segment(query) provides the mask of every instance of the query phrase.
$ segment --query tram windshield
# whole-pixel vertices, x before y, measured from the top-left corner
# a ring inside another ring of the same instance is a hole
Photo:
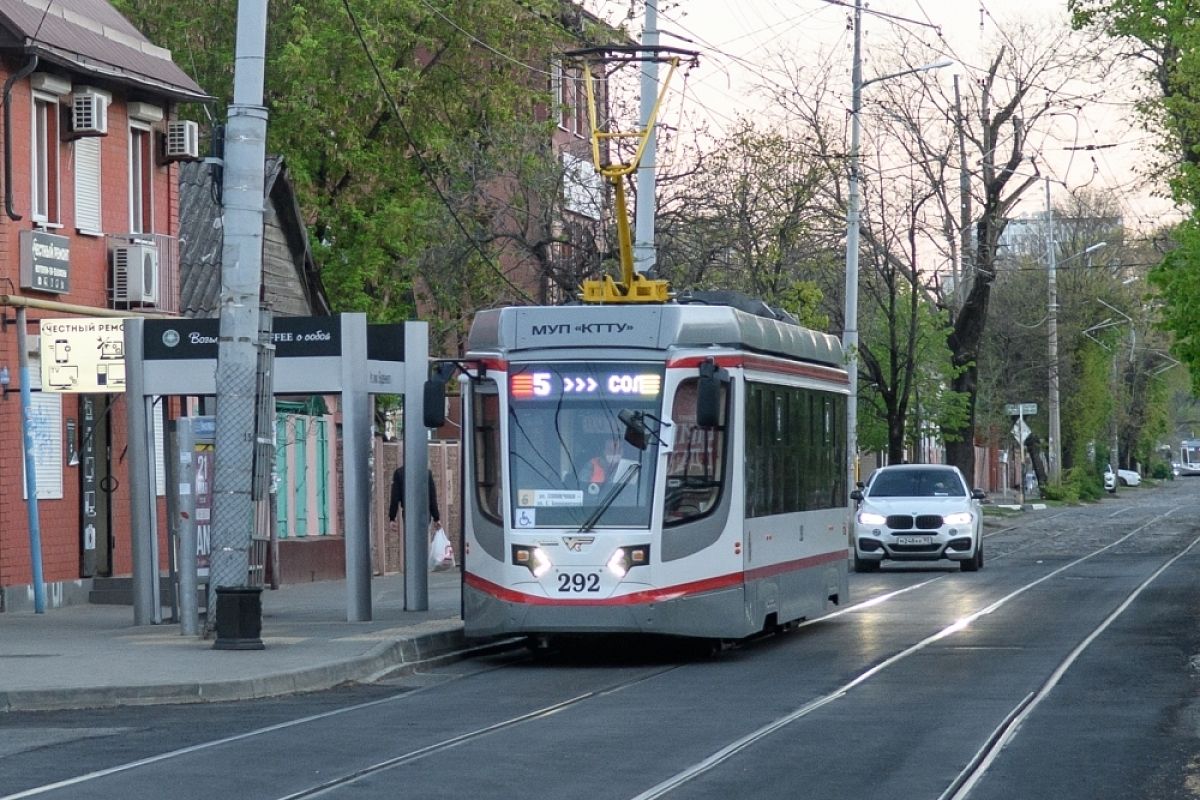
[[[641,412],[653,419],[661,418],[663,367],[656,363],[572,363],[511,365],[508,435],[514,528],[569,527],[580,529],[649,526],[657,443],[651,435],[644,451],[625,442],[625,426],[618,416],[621,411]]]

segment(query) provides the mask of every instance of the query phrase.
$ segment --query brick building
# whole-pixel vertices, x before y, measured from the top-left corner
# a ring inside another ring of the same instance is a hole
[[[40,560],[48,606],[85,601],[93,577],[130,574],[132,567],[121,340],[86,321],[118,316],[178,313],[178,174],[181,162],[197,156],[197,127],[176,119],[178,104],[208,100],[200,87],[104,0],[0,0],[0,67],[4,96],[0,143],[3,152],[4,216],[0,218],[0,301],[5,320],[0,337],[0,612],[32,608],[34,565]],[[31,436],[39,520],[35,527],[26,498],[24,437]],[[154,479],[161,522],[165,514],[162,457]],[[40,533],[40,548],[35,547],[31,529]],[[154,445],[161,455],[161,424]]]

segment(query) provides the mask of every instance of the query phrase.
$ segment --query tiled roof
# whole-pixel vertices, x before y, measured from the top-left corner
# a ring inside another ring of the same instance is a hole
[[[182,100],[203,100],[209,98],[198,85],[172,61],[168,50],[154,45],[105,0],[0,0],[0,28],[6,33],[4,45],[7,49],[18,48],[25,52],[38,54],[39,58],[123,83],[135,85]]]

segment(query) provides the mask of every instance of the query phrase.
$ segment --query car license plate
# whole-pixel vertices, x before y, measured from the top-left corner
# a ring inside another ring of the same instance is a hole
[[[925,545],[932,544],[934,540],[932,536],[899,536],[896,540],[896,544],[909,545]]]

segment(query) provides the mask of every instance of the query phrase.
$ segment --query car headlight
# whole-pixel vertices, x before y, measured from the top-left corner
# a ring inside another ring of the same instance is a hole
[[[883,525],[886,521],[886,516],[875,512],[865,511],[860,511],[857,516],[858,523],[865,525]]]
[[[513,564],[527,567],[536,578],[540,578],[548,572],[553,566],[548,554],[542,548],[519,545],[512,545]]]
[[[974,518],[972,512],[958,512],[960,513],[949,514],[944,517],[944,523],[948,525],[966,525],[971,523]]]

